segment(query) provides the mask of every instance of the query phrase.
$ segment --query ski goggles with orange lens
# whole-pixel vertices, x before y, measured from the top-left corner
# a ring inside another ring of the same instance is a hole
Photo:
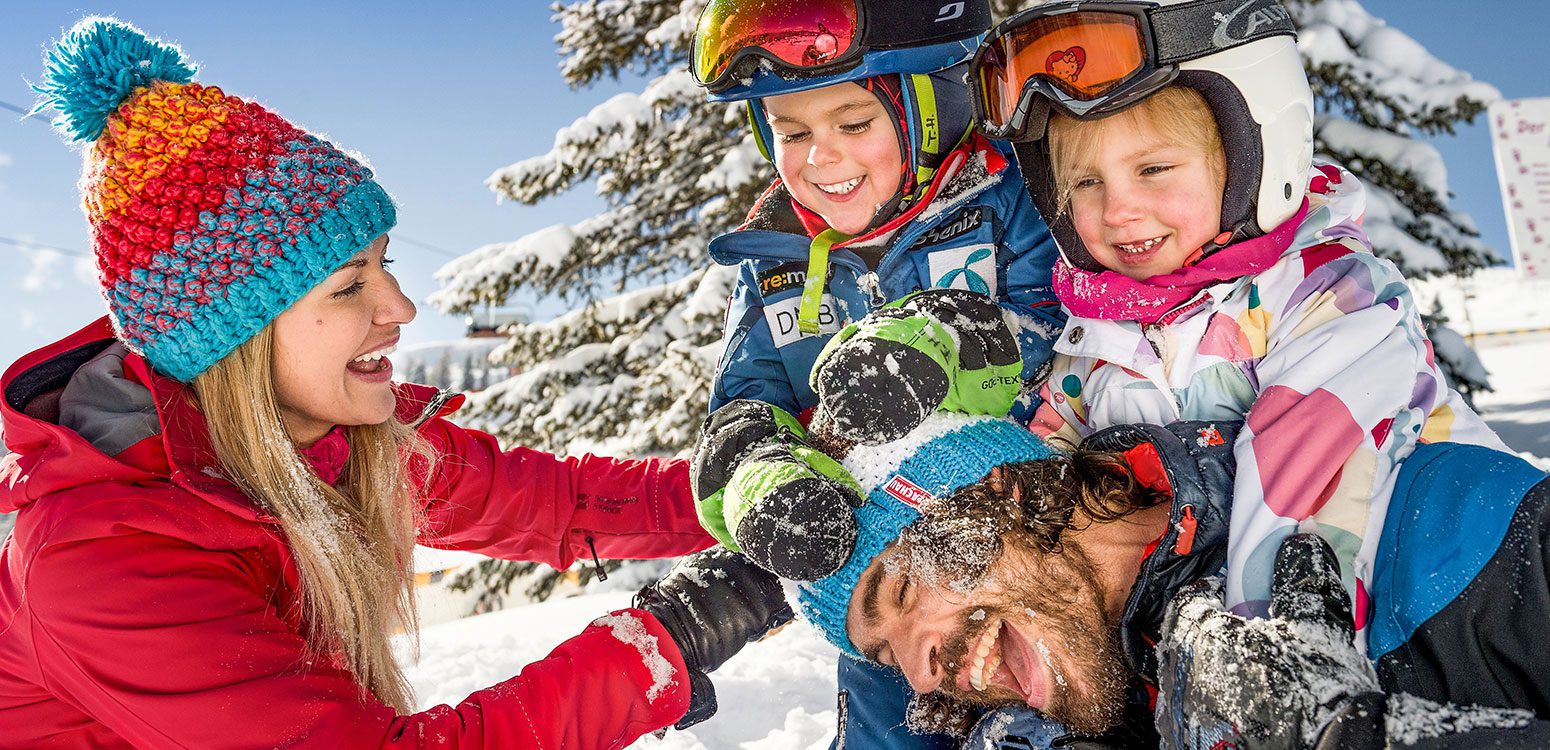
[[[741,63],[753,56],[772,62],[786,75],[814,76],[845,69],[858,63],[863,53],[859,30],[862,26],[862,11],[859,0],[711,0],[702,12],[694,38],[692,56],[694,79],[714,94],[729,88],[745,77]]]
[[[1025,140],[1041,138],[1052,106],[1077,119],[1093,119],[1117,112],[1175,80],[1179,64],[1276,35],[1296,35],[1290,14],[1274,0],[1200,0],[1169,6],[1126,0],[1074,0],[1038,6],[1010,17],[991,31],[972,60],[969,76],[976,112],[983,132],[996,139]]]

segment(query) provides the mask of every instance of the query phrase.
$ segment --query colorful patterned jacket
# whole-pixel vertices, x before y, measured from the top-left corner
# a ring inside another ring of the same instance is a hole
[[[1354,176],[1338,167],[1320,165],[1314,170],[1303,210],[1267,235],[1230,246],[1192,268],[1137,283],[1113,273],[1085,273],[1060,264],[1055,287],[1069,313],[1034,429],[1072,443],[1112,424],[1166,424],[1179,420],[1247,420],[1234,446],[1237,463],[1228,558],[1227,603],[1241,612],[1263,613],[1268,605],[1271,564],[1280,541],[1307,518],[1342,557],[1348,587],[1357,601],[1358,628],[1364,628],[1376,549],[1398,466],[1419,442],[1448,441],[1505,449],[1497,437],[1445,382],[1404,279],[1392,262],[1376,257],[1359,225],[1364,207],[1363,189]]]
[[[737,398],[758,399],[799,415],[817,403],[808,378],[818,352],[835,332],[881,305],[917,290],[936,287],[968,289],[992,296],[1019,322],[1024,381],[1034,382],[1050,359],[1052,343],[1065,320],[1050,285],[1057,249],[1046,225],[1028,197],[1018,167],[1001,148],[976,134],[948,157],[917,206],[874,232],[832,246],[817,334],[804,334],[796,328],[812,238],[822,227],[822,220],[800,208],[778,181],[763,195],[741,228],[712,240],[710,256],[723,265],[740,264],[738,281],[729,302],[724,350],[714,382],[711,410]],[[852,248],[867,244],[881,254],[874,272]],[[1013,410],[1025,423],[1032,416],[1034,403],[1030,392]]]

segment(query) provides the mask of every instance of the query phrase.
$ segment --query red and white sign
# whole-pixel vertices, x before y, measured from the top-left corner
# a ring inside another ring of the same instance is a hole
[[[933,497],[931,493],[915,484],[901,475],[894,475],[883,488],[885,492],[908,505],[917,508]]]
[[[1495,157],[1515,264],[1527,278],[1550,278],[1550,97],[1496,102],[1489,107]]]

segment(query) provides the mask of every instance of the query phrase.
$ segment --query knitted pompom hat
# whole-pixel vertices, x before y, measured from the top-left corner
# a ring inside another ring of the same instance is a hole
[[[52,108],[60,115],[54,124],[72,141],[87,141],[81,187],[103,292],[117,336],[161,372],[187,382],[245,342],[332,272],[396,224],[395,207],[367,166],[330,143],[300,129],[260,105],[193,82],[195,68],[174,45],[151,39],[133,26],[111,18],[89,17],[76,24],[49,54],[36,111]]]
[[[999,465],[1051,458],[1057,451],[1022,426],[1005,418],[936,413],[898,440],[876,445],[857,445],[842,463],[864,490],[867,501],[854,512],[859,530],[851,557],[837,572],[816,581],[797,583],[797,599],[804,615],[840,650],[856,658],[863,658],[847,635],[848,604],[860,578],[871,562],[920,516],[920,506],[928,500],[945,497],[984,478]]]

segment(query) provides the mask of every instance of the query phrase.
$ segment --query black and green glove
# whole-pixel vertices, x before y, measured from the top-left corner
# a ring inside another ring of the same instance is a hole
[[[739,399],[726,404],[711,414],[702,425],[693,450],[690,468],[690,478],[701,525],[715,538],[730,549],[738,549],[727,527],[724,511],[724,490],[741,461],[754,447],[771,442],[801,441],[805,439],[805,430],[799,421],[789,413],[773,405],[755,400]]]
[[[703,426],[691,462],[691,481],[702,526],[728,549],[745,553],[754,562],[784,577],[800,580],[816,580],[838,569],[848,559],[857,529],[852,509],[861,504],[860,487],[837,462],[806,444],[806,431],[794,417],[779,408],[758,401],[738,400],[727,404],[713,413]]]
[[[902,298],[845,327],[829,341],[818,357],[809,380],[836,435],[861,443],[883,443],[902,437],[937,410],[1003,416],[1009,412],[1022,387],[1022,360],[1015,334],[1002,315],[1002,308],[986,295],[955,289],[928,289]]]

